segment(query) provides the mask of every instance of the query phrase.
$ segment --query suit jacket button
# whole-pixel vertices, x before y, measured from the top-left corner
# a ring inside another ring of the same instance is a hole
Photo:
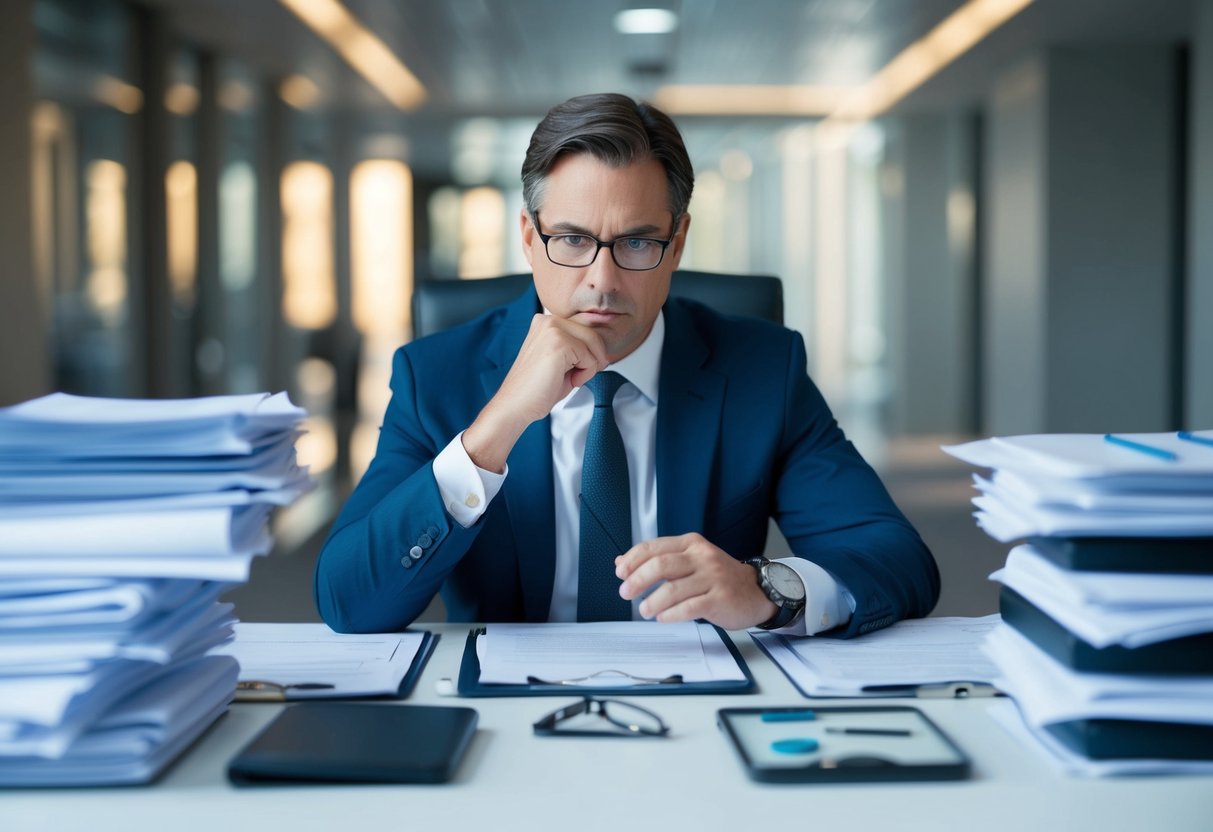
[[[402,566],[407,569],[413,565],[413,561],[408,555],[404,555],[400,561]]]
[[[439,529],[435,526],[431,526],[427,528],[426,533],[432,538],[437,538],[439,534]]]
[[[424,552],[422,548],[418,546],[413,546],[409,551],[409,557],[414,560],[418,560],[422,557]]]
[[[427,548],[433,544],[433,538],[428,534],[422,534],[418,539],[417,544],[423,548]]]

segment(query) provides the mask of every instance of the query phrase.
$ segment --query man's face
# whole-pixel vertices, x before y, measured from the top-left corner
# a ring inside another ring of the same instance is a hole
[[[520,218],[524,251],[533,271],[535,287],[541,303],[551,314],[593,327],[604,339],[609,359],[614,363],[632,352],[646,338],[668,294],[671,277],[680,260],[690,216],[684,215],[659,267],[648,271],[630,271],[618,268],[608,249],[601,249],[591,265],[574,268],[551,263],[530,214],[524,209]],[[668,206],[667,178],[663,166],[653,159],[614,169],[587,153],[562,157],[549,172],[541,197],[538,215],[543,234],[580,234],[606,241],[622,237],[670,238],[674,221]]]

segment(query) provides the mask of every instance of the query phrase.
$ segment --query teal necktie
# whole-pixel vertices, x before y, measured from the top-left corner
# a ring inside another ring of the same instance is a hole
[[[593,416],[589,428],[584,452],[580,501],[580,531],[578,585],[578,621],[631,620],[631,602],[621,598],[618,593],[620,582],[615,573],[615,558],[631,548],[630,488],[627,461],[623,441],[614,417],[613,398],[625,379],[615,371],[602,371],[586,382],[595,399]]]

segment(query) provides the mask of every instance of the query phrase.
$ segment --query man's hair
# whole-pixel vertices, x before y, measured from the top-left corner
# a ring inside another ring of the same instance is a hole
[[[667,174],[669,209],[676,219],[680,218],[689,204],[694,182],[693,170],[680,133],[668,115],[652,106],[620,94],[606,93],[574,97],[550,110],[533,132],[522,168],[523,199],[528,210],[534,217],[539,209],[547,176],[558,160],[567,154],[587,153],[609,166],[617,168],[652,159],[661,163]]]

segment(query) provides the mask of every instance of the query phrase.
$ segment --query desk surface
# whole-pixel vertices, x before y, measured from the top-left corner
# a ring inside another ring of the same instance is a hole
[[[557,697],[460,700],[437,696],[434,683],[441,677],[456,678],[468,626],[437,625],[443,636],[409,702],[415,704],[466,704],[480,711],[480,728],[455,781],[443,786],[346,786],[234,788],[225,779],[226,762],[283,707],[271,704],[237,704],[156,784],[143,788],[0,791],[0,828],[10,832],[30,830],[165,830],[169,832],[314,829],[537,830],[572,828],[589,830],[774,829],[784,817],[797,829],[900,830],[1076,830],[1165,829],[1169,832],[1213,829],[1213,777],[1148,777],[1085,779],[1062,775],[1035,749],[1018,744],[986,715],[992,700],[900,701],[918,706],[948,732],[975,762],[972,780],[937,784],[764,785],[750,782],[715,724],[715,710],[726,706],[803,705],[807,702],[743,632],[732,635],[759,684],[759,694],[744,696],[651,697],[640,700],[661,714],[673,729],[668,740],[616,740],[534,737],[529,726],[536,718],[565,700]]]

